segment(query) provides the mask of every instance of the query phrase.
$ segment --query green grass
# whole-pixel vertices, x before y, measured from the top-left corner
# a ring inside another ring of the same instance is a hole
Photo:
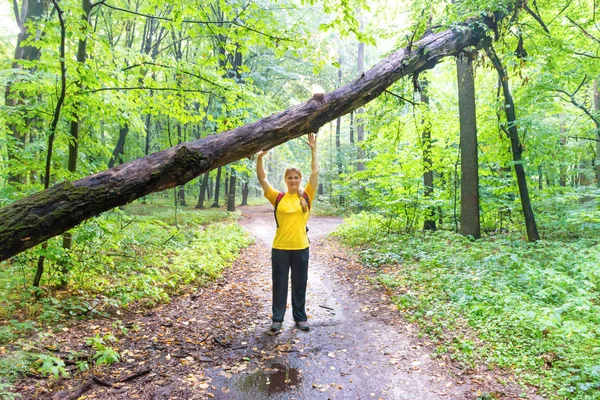
[[[46,332],[58,329],[71,320],[104,316],[132,307],[152,307],[160,303],[168,302],[173,295],[195,288],[219,277],[224,269],[236,258],[240,249],[250,244],[250,239],[242,228],[233,222],[239,215],[218,209],[197,210],[191,207],[176,208],[165,202],[146,204],[137,202],[85,222],[73,230],[73,248],[68,253],[63,249],[61,239],[52,239],[47,243],[45,272],[42,280],[41,299],[35,303],[31,286],[37,259],[42,250],[39,246],[0,264],[0,353],[2,360],[18,359],[18,362],[0,362],[0,397],[9,396],[10,383],[16,376],[30,369],[42,373],[53,373],[62,369],[47,356],[34,349]],[[61,266],[69,268],[67,291],[55,289],[61,277]],[[113,357],[108,346],[105,353]]]
[[[474,242],[456,234],[447,232],[383,235],[375,219],[365,214],[350,219],[337,233],[346,244],[362,247],[361,255],[363,262],[378,271],[378,280],[394,293],[394,301],[409,319],[419,324],[424,332],[437,343],[439,353],[445,353],[467,366],[481,363],[513,370],[523,382],[535,385],[549,398],[600,399],[600,242],[596,239],[580,239],[565,241],[543,241],[533,244],[524,242],[521,238],[505,236],[491,237]]]

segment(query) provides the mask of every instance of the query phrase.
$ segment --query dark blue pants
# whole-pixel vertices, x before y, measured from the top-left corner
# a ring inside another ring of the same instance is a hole
[[[275,322],[283,322],[285,314],[287,300],[289,272],[291,268],[292,306],[292,312],[294,321],[298,322],[307,320],[305,309],[306,290],[308,275],[308,270],[309,248],[301,250],[286,250],[272,249],[272,277],[273,287],[272,320]]]

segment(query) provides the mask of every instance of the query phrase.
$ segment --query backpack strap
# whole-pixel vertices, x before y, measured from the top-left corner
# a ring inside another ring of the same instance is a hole
[[[285,193],[283,192],[279,192],[276,198],[274,206],[274,214],[277,228],[279,228],[276,212],[279,204],[282,198],[284,197]]]
[[[310,199],[307,193],[305,192],[307,191],[303,191],[302,197],[306,200],[308,206],[309,212],[311,208],[311,204]]]

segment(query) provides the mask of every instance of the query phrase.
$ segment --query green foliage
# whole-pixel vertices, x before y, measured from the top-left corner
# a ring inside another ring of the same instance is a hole
[[[548,398],[566,397],[576,399],[593,398],[600,387],[599,365],[600,333],[599,328],[600,302],[600,243],[594,238],[569,241],[550,240],[529,244],[514,236],[493,236],[475,242],[455,234],[442,231],[418,234],[385,234],[385,230],[378,228],[381,221],[373,214],[361,214],[348,220],[337,233],[349,245],[362,247],[361,256],[364,263],[378,270],[378,281],[392,291],[396,304],[408,319],[417,323],[437,344],[439,352],[468,365],[478,362],[511,369],[525,382],[537,385]]]
[[[99,335],[101,334],[97,334],[93,337],[86,338],[86,344],[92,348],[94,352],[92,357],[97,365],[102,365],[104,364],[109,365],[119,361],[120,360],[120,356],[118,352],[107,343],[118,341],[112,334],[106,334],[102,336]]]
[[[150,307],[170,300],[171,296],[218,278],[220,274],[236,257],[240,249],[249,244],[250,240],[242,228],[230,221],[238,215],[218,210],[196,210],[188,208],[178,208],[176,217],[174,207],[154,200],[154,204],[131,204],[123,210],[115,210],[85,223],[73,230],[73,247],[66,253],[59,244],[50,242],[47,252],[47,273],[41,292],[43,296],[38,302],[32,302],[30,283],[34,272],[39,249],[33,249],[14,258],[0,270],[0,281],[7,284],[0,287],[0,305],[2,324],[0,331],[0,345],[10,344],[12,349],[0,358],[0,379],[8,384],[17,376],[30,370],[57,377],[65,375],[64,361],[50,354],[43,354],[33,346],[20,343],[21,338],[39,335],[47,328],[59,329],[70,320],[106,316],[133,305]],[[96,335],[85,342],[93,349],[92,358],[96,364],[110,364],[118,361],[120,356],[112,344],[116,339],[114,335]],[[53,289],[61,277],[58,272],[65,259],[69,259],[69,292]],[[73,355],[79,370],[87,370],[90,364]],[[116,322],[113,329],[126,335],[130,328]]]

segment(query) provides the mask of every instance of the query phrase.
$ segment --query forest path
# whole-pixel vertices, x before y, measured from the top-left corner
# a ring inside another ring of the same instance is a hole
[[[239,223],[256,238],[255,243],[243,250],[236,262],[224,272],[223,277],[194,293],[174,297],[171,302],[152,309],[141,308],[111,318],[79,322],[51,338],[58,355],[64,357],[74,350],[90,354],[84,338],[111,333],[120,339],[114,346],[122,358],[114,365],[96,367],[88,373],[56,382],[33,377],[21,380],[17,386],[18,391],[25,399],[75,399],[82,394],[87,399],[362,399],[475,399],[490,392],[498,399],[516,399],[524,391],[508,376],[482,369],[460,370],[446,356],[434,357],[431,343],[417,337],[417,328],[404,320],[383,289],[369,280],[373,272],[357,263],[335,240],[324,238],[343,221],[337,218],[312,216],[309,222],[311,243],[307,303],[310,331],[303,332],[295,328],[289,308],[280,335],[269,335],[271,298],[270,247],[275,228],[271,206],[240,207],[243,217]]]
[[[250,286],[253,298],[259,301],[259,309],[255,319],[255,329],[240,342],[247,343],[253,363],[244,370],[250,373],[230,373],[237,370],[229,365],[212,371],[211,376],[215,398],[228,399],[388,399],[475,399],[485,393],[492,393],[499,398],[517,398],[523,390],[516,385],[502,386],[497,380],[511,381],[504,376],[500,377],[493,370],[478,374],[472,372],[469,376],[442,359],[432,359],[428,340],[417,340],[417,328],[403,321],[400,314],[383,290],[365,280],[365,275],[371,272],[358,264],[334,241],[324,238],[341,223],[342,219],[312,216],[309,222],[311,244],[307,301],[310,332],[303,332],[294,327],[288,298],[288,308],[282,334],[274,336],[268,335],[271,299],[270,248],[276,230],[271,206],[242,207],[243,218],[239,223],[257,239],[254,248],[258,268]]]

